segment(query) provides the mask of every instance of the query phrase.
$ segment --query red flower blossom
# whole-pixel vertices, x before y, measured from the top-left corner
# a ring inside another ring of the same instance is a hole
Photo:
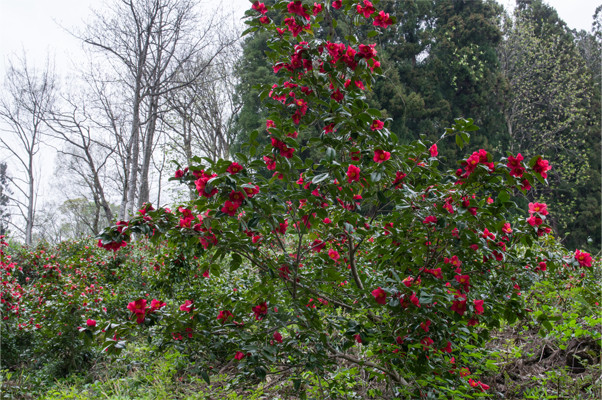
[[[221,210],[224,213],[230,216],[235,216],[237,210],[240,206],[240,203],[236,202],[234,202],[227,200]]]
[[[96,325],[96,321],[93,319],[88,319],[86,322],[87,326],[90,327],[95,327]]]
[[[484,307],[483,309],[484,300],[476,300],[475,298],[474,302],[475,312],[478,315],[480,315],[484,313]]]
[[[228,310],[221,310],[218,315],[217,318],[218,321],[222,321],[221,322],[223,325],[229,318],[233,318],[233,314]]]
[[[438,154],[438,150],[437,145],[435,142],[429,149],[431,156],[432,157],[436,157]]]
[[[530,214],[537,213],[544,216],[549,214],[548,213],[547,208],[547,204],[543,203],[529,203],[529,212]]]
[[[265,24],[269,24],[270,22],[270,21],[269,17],[265,16],[264,16],[260,18],[260,23]]]
[[[167,304],[163,302],[156,299],[153,299],[151,302],[149,312],[152,312],[165,306]]]
[[[315,16],[323,10],[323,8],[322,4],[319,4],[315,2],[312,9],[312,14]]]
[[[186,300],[179,308],[180,310],[188,313],[192,311],[193,309],[193,302],[190,300]]]
[[[431,215],[432,216],[428,216],[423,220],[423,224],[427,224],[431,223],[435,224],[437,223],[437,219],[436,217]]]
[[[359,4],[356,5],[356,7],[357,13],[362,15],[366,18],[369,18],[371,14],[372,14],[376,11],[371,2],[367,0],[364,0],[364,7],[363,7]]]
[[[410,302],[416,306],[416,307],[420,307],[420,305],[419,298],[417,297],[415,292],[412,292],[411,296],[410,297]]]
[[[257,1],[255,1],[252,6],[252,9],[257,11],[262,14],[268,13],[267,12],[267,8],[264,3],[260,3]]]
[[[347,172],[348,182],[351,183],[355,181],[355,182],[359,182],[360,174],[360,170],[357,166],[353,165],[349,165]]]
[[[378,304],[385,305],[387,302],[387,295],[385,291],[379,287],[378,288],[372,291],[371,293],[375,298],[375,299]]]
[[[342,6],[342,0],[335,0],[334,2],[333,0],[332,7],[335,9],[340,9]]]
[[[427,350],[434,342],[430,337],[426,337],[422,339],[421,338],[420,342],[423,346],[423,350]]]
[[[388,13],[385,13],[382,9],[375,18],[374,16],[373,26],[379,26],[386,29],[389,25],[393,24],[393,20],[389,15]]]
[[[585,252],[583,252],[577,249],[574,254],[574,257],[581,267],[591,267],[592,263],[592,258],[590,254]]]
[[[510,170],[510,175],[513,176],[518,177],[522,177],[523,173],[524,173],[524,169],[521,162],[523,159],[523,157],[519,152],[516,157],[510,156],[508,158],[507,166]]]
[[[227,168],[227,172],[231,174],[235,174],[243,170],[243,167],[239,164],[235,162],[234,162]]]
[[[469,291],[470,282],[470,278],[469,275],[456,275],[455,278],[458,283],[464,286],[464,291],[467,292]]]
[[[122,247],[126,246],[128,244],[124,241],[118,242],[110,242],[105,244],[104,245],[102,240],[101,238],[98,242],[98,247],[99,247],[116,252],[118,250]]]
[[[372,44],[368,45],[361,44],[357,47],[359,48],[358,55],[359,57],[367,59],[370,59],[376,56],[377,52],[375,49],[376,44]]]
[[[332,260],[337,261],[340,257],[339,253],[335,250],[333,249],[329,249],[328,254],[328,255]]]
[[[544,160],[540,157],[538,157],[534,166],[533,165],[533,170],[538,173],[545,179],[547,178],[547,171],[551,169],[552,168],[549,164],[547,160]]]
[[[242,188],[244,189],[246,194],[247,194],[247,197],[252,198],[254,195],[259,193],[259,186],[255,185],[252,187],[246,186]],[[248,185],[252,185],[250,182]]]
[[[230,195],[229,193],[229,198],[231,202],[241,204],[243,201],[245,197],[245,195],[240,191],[231,191]]]
[[[292,1],[287,5],[288,11],[289,13],[298,15],[305,18],[307,20],[311,19],[310,18],[310,17],[305,10],[301,1]]]
[[[462,316],[465,312],[467,307],[466,304],[466,295],[464,294],[456,294],[455,296],[456,298],[460,298],[460,300],[456,300],[452,303],[451,310],[456,312],[457,313]]]
[[[275,170],[276,168],[276,160],[269,156],[263,156],[263,160],[265,163],[266,168],[271,171]]]
[[[375,131],[383,129],[385,123],[377,119],[374,119],[370,127],[371,131]]]
[[[538,226],[542,224],[543,224],[543,220],[539,216],[533,215],[531,215],[527,220],[528,223],[532,226]]]
[[[429,332],[430,324],[431,326],[431,321],[429,320],[426,321],[421,323],[420,326],[425,332]]]
[[[273,333],[273,338],[276,342],[281,343],[283,342],[282,337],[282,335],[277,331]]]
[[[374,155],[373,160],[374,161],[378,163],[381,163],[390,159],[390,152],[389,152],[382,150],[378,149],[374,151]]]
[[[146,306],[147,302],[146,299],[139,299],[137,300],[129,303],[127,307],[133,314],[137,316],[137,323],[140,324],[144,321],[145,314],[146,310]]]
[[[264,302],[254,307],[252,307],[252,311],[254,312],[256,321],[257,320],[262,320],[263,316],[267,315],[267,304],[268,303]]]
[[[239,361],[243,359],[245,356],[245,354],[243,352],[237,351],[234,358]]]

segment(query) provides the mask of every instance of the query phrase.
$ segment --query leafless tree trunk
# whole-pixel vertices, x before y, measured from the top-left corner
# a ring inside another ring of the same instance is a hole
[[[26,245],[32,245],[32,234],[35,220],[37,196],[35,162],[40,146],[45,125],[44,120],[54,105],[56,85],[53,69],[48,61],[42,72],[27,66],[26,56],[22,56],[16,63],[10,62],[5,78],[5,90],[0,100],[0,119],[2,123],[1,131],[8,134],[0,137],[0,146],[9,152],[11,158],[15,159],[19,169],[24,172],[25,178],[13,178],[12,182],[25,200],[18,198],[13,199],[25,221],[24,229],[18,228],[24,235]]]
[[[106,224],[110,224],[113,218],[113,214],[105,192],[105,186],[102,180],[101,175],[114,152],[116,147],[105,144],[93,138],[92,133],[93,127],[90,115],[86,108],[84,99],[64,99],[63,110],[53,112],[46,121],[50,129],[49,135],[59,139],[63,145],[57,152],[73,160],[68,173],[79,175],[83,184],[91,194],[98,211],[103,210]],[[98,233],[98,220],[92,233]]]
[[[181,69],[193,59],[198,59],[200,54],[205,53],[206,66],[230,43],[221,40],[216,18],[205,22],[201,31],[197,29],[200,25],[194,0],[120,0],[115,2],[111,10],[96,14],[95,22],[89,26],[83,37],[85,42],[109,57],[117,81],[129,92],[130,122],[129,136],[125,150],[125,174],[127,178],[127,188],[124,192],[119,216],[124,216],[128,212],[133,212],[144,203],[149,201],[151,184],[149,180],[152,152],[157,140],[157,120],[164,111],[165,96],[190,85],[191,79],[182,79]]]

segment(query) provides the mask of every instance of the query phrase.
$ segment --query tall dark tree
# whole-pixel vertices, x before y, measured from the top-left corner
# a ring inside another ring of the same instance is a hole
[[[600,219],[599,208],[599,180],[595,183],[600,158],[591,149],[599,146],[599,108],[591,107],[595,97],[595,81],[575,42],[574,35],[553,9],[540,0],[522,1],[517,3],[515,15],[506,32],[506,40],[499,48],[502,71],[508,87],[504,100],[503,110],[509,135],[513,139],[508,149],[515,153],[520,150],[524,156],[529,157],[543,154],[553,166],[549,174],[550,187],[543,192],[529,192],[529,200],[536,200],[545,195],[553,212],[550,218],[556,233],[563,237],[569,233],[566,244],[572,246],[584,246],[588,236],[599,242]]]

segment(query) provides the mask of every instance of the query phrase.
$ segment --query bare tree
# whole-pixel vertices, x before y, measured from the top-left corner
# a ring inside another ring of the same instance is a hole
[[[239,112],[241,105],[234,102],[235,88],[237,83],[234,71],[241,53],[238,46],[232,46],[226,51],[222,52],[207,69],[202,59],[191,63],[182,73],[188,75],[189,79],[196,77],[189,86],[170,95],[168,101],[171,112],[166,116],[165,121],[171,128],[169,134],[172,145],[176,151],[186,163],[190,163],[192,156],[197,152],[214,160],[221,158],[229,158],[230,148],[234,139],[232,125],[234,116]],[[237,33],[233,31],[232,36],[237,37]]]
[[[136,207],[149,200],[150,190],[149,173],[153,151],[157,138],[157,121],[164,108],[166,95],[189,85],[192,79],[182,79],[181,68],[203,53],[213,55],[205,58],[207,66],[229,43],[220,40],[216,26],[217,20],[211,19],[205,22],[201,31],[196,29],[200,24],[194,0],[118,0],[110,9],[96,14],[94,23],[89,26],[83,37],[85,42],[109,57],[115,78],[128,93],[129,119],[129,135],[124,141],[125,173],[127,180],[119,215],[123,218],[127,212],[133,212]]]
[[[9,152],[11,159],[16,160],[17,169],[24,173],[25,178],[15,177],[10,179],[19,194],[11,199],[18,209],[25,222],[25,228],[13,224],[17,230],[23,234],[27,245],[32,245],[32,232],[35,220],[37,193],[36,186],[38,177],[36,173],[35,164],[45,127],[44,121],[53,108],[55,98],[56,84],[54,72],[48,60],[43,70],[39,71],[27,65],[26,56],[10,62],[6,73],[4,85],[5,89],[0,99],[0,119],[3,123],[0,129],[8,135],[0,136],[0,146]]]
[[[68,172],[72,182],[77,181],[79,187],[85,188],[87,193],[80,193],[80,196],[87,200],[91,197],[98,214],[102,211],[105,224],[110,224],[113,218],[113,213],[105,191],[105,184],[102,174],[116,149],[117,148],[94,138],[93,133],[96,124],[92,120],[90,113],[86,107],[84,98],[63,98],[60,111],[52,112],[47,121],[50,129],[49,135],[60,140],[62,147],[57,149],[60,156],[59,161],[59,170]],[[99,216],[91,226],[91,233],[97,234],[99,230]],[[73,198],[69,194],[67,198]]]

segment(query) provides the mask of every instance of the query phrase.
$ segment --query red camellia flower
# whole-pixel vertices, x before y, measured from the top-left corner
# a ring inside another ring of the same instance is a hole
[[[230,216],[235,216],[236,212],[240,205],[240,203],[236,202],[234,202],[227,200],[221,210],[224,213]]]
[[[269,156],[264,156],[263,159],[266,165],[266,168],[269,170],[275,170],[276,166],[276,162],[275,159]]]
[[[375,298],[375,299],[378,304],[385,305],[387,302],[387,295],[385,291],[379,287],[378,288],[372,291],[371,293]]]
[[[523,159],[523,157],[519,152],[516,157],[510,156],[508,158],[507,166],[510,170],[510,175],[513,176],[518,177],[522,177],[523,173],[524,173],[524,169],[521,162]]]
[[[466,305],[466,295],[464,294],[457,294],[456,293],[455,298],[459,298],[461,300],[456,300],[452,303],[451,310],[457,312],[460,316],[464,315],[467,306]]]
[[[354,165],[349,165],[347,172],[348,182],[351,183],[355,181],[355,182],[359,182],[360,174],[360,168]]]
[[[416,307],[420,307],[420,305],[419,298],[417,297],[415,292],[412,292],[411,296],[410,297],[410,302],[416,306]]]
[[[547,206],[545,203],[529,203],[529,212],[530,214],[537,213],[541,215],[548,215]]]
[[[167,304],[163,302],[156,299],[152,299],[150,307],[149,312],[152,312],[165,306]]]
[[[98,242],[98,247],[99,247],[116,252],[118,250],[122,247],[126,246],[128,244],[124,241],[118,242],[111,242],[104,244],[103,243],[101,238]]]
[[[423,350],[425,350],[431,346],[434,342],[430,337],[426,337],[422,339],[421,339],[420,343],[423,344]]]
[[[332,7],[335,9],[340,9],[342,6],[342,0],[335,0],[334,2],[333,0]]]
[[[363,7],[359,4],[356,5],[356,7],[357,13],[363,15],[365,18],[369,18],[371,14],[372,14],[376,11],[372,3],[368,0],[364,0],[364,7]]]
[[[469,383],[471,387],[478,388],[483,392],[488,389],[491,387],[479,381],[476,381],[471,378],[469,378]]]
[[[229,318],[233,318],[233,314],[228,310],[221,310],[218,314],[217,319],[219,322],[220,320],[223,325]]]
[[[229,199],[234,203],[236,203],[241,204],[243,201],[245,197],[242,191],[232,191],[229,195]]]
[[[301,1],[292,1],[287,5],[288,11],[289,13],[298,15],[305,18],[306,20],[310,20],[310,17],[305,10]]]
[[[333,249],[329,249],[328,253],[329,257],[335,261],[337,261],[340,257],[339,253],[335,250]]]
[[[281,343],[283,342],[282,337],[282,335],[277,331],[273,333],[273,338],[276,342]]]
[[[264,3],[260,3],[257,1],[255,1],[252,6],[252,9],[257,11],[262,14],[264,14],[267,12],[267,8]]]
[[[146,309],[147,302],[146,299],[139,299],[137,300],[129,303],[127,307],[137,318],[137,324],[141,324],[144,320]]]
[[[193,302],[190,300],[186,300],[179,308],[181,311],[188,312],[188,313],[192,311],[193,307]]]
[[[436,217],[431,215],[432,216],[428,216],[423,220],[423,224],[427,224],[431,223],[433,224],[437,223],[437,219]]]
[[[435,142],[429,149],[429,151],[431,155],[431,157],[436,157],[438,154],[438,150],[437,145]]]
[[[319,4],[315,2],[314,3],[312,10],[312,14],[315,16],[323,10],[323,8],[322,4]]]
[[[484,305],[484,300],[477,300],[475,299],[474,301],[475,313],[479,315],[483,314],[484,312],[483,303]]]
[[[375,131],[383,129],[384,125],[384,122],[381,121],[377,119],[375,121],[374,119],[370,127],[371,131]]]
[[[96,321],[93,319],[88,319],[86,322],[87,326],[90,327],[95,327],[96,325]]]
[[[375,18],[374,16],[373,26],[379,26],[386,29],[389,25],[393,24],[393,20],[389,15],[388,13],[385,13],[382,9]]]
[[[235,174],[243,170],[243,167],[239,164],[235,162],[234,162],[227,168],[227,172],[228,172],[231,174]]]
[[[252,307],[252,310],[255,314],[255,319],[257,320],[261,320],[265,314],[266,316],[267,314],[267,304],[268,303],[264,302],[254,307]]]
[[[245,354],[243,352],[237,351],[234,358],[239,361],[243,359],[245,356]]]
[[[374,151],[374,155],[373,160],[378,163],[381,163],[390,159],[390,152],[389,152],[379,149]]]
[[[255,185],[253,186],[255,187],[250,187],[246,186],[242,188],[244,189],[247,196],[247,197],[252,198],[253,198],[254,195],[259,193],[259,186]],[[250,182],[249,185],[252,185]]]
[[[575,258],[581,267],[591,267],[592,263],[592,258],[590,254],[585,252],[581,252],[581,251],[577,249],[574,254],[574,258]]]
[[[544,160],[540,157],[538,157],[534,166],[533,165],[533,170],[536,172],[541,174],[542,178],[546,179],[547,177],[547,171],[551,169],[552,168],[549,164],[547,160]]]

